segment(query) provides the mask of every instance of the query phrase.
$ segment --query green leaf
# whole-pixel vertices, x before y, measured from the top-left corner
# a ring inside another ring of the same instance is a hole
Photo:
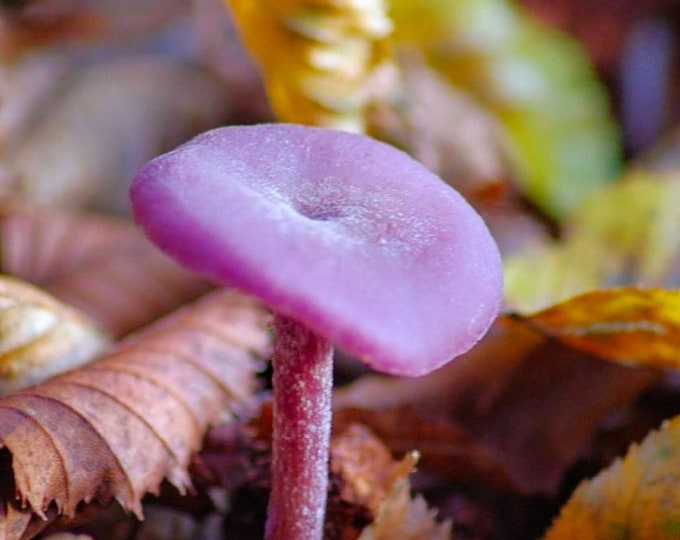
[[[617,176],[621,161],[618,131],[611,118],[605,90],[598,80],[586,54],[574,40],[540,24],[507,0],[458,0],[454,2],[439,0],[392,0],[392,14],[395,24],[395,38],[398,44],[411,44],[423,50],[433,64],[443,72],[454,85],[468,91],[499,116],[507,130],[519,173],[518,179],[529,198],[550,215],[559,219],[599,185]]]

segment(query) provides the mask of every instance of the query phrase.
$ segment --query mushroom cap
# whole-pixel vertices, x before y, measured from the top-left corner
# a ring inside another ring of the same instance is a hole
[[[142,167],[131,188],[134,216],[152,241],[185,266],[258,297],[274,311],[294,319],[377,370],[397,375],[418,376],[429,372],[467,350],[483,336],[497,314],[502,296],[502,270],[499,252],[482,219],[460,195],[407,154],[369,137],[333,130],[286,124],[224,127],[207,132]]]

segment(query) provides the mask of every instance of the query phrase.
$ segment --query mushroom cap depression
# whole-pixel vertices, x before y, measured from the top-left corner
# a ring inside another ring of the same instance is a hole
[[[216,128],[149,162],[138,174],[131,189],[134,216],[151,240],[183,265],[257,297],[276,312],[291,317],[381,372],[413,376],[426,374],[469,349],[485,333],[498,312],[502,294],[502,270],[499,252],[482,219],[455,190],[406,154],[386,144],[364,136],[326,129],[284,124]]]

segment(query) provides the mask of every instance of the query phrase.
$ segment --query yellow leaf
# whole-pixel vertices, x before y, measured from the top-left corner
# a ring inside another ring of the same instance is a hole
[[[109,340],[83,315],[59,302],[40,290],[19,280],[5,276],[0,276],[0,394],[19,389],[89,361],[109,344]]]
[[[680,471],[678,457],[680,450],[680,416],[664,423],[660,430],[651,434],[638,446],[633,446],[624,459],[618,461],[591,480],[583,483],[578,487],[543,540],[658,540],[677,539],[680,535]]]
[[[680,368],[680,290],[671,291],[655,289],[621,288],[586,293],[525,318],[531,325],[571,347],[603,358],[619,362],[662,367]]]
[[[648,287],[674,287],[680,285],[678,273],[680,257],[680,204],[680,177],[677,173],[655,174],[638,172],[631,173],[621,182],[594,193],[570,218],[565,225],[566,232],[563,239],[540,249],[536,249],[508,258],[505,262],[505,302],[513,309],[524,313],[538,310],[586,291],[633,284]]]
[[[393,28],[382,0],[225,0],[231,7],[246,44],[260,66],[272,106],[280,120],[343,129],[360,132],[364,131],[364,110],[369,100],[373,81],[380,74],[388,59],[388,38]]]

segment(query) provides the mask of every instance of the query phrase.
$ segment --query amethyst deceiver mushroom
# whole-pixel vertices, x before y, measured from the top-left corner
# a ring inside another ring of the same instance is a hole
[[[151,161],[140,171],[130,190],[135,218],[154,242],[184,265],[262,299],[274,313],[274,428],[272,486],[266,529],[268,539],[321,539],[326,499],[332,380],[332,344],[337,345],[381,372],[409,376],[426,374],[468,350],[486,331],[497,314],[503,285],[499,252],[482,220],[460,195],[403,152],[368,137],[325,129],[283,124],[253,125],[212,130]]]

